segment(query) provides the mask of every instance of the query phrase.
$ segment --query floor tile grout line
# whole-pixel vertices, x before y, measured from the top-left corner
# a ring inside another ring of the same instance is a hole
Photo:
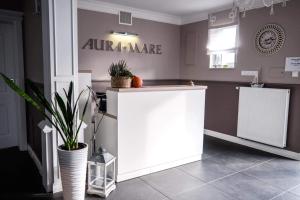
[[[176,169],[182,172],[187,175],[197,179],[201,181],[205,184],[206,184],[208,183],[204,180],[189,173],[183,169],[181,169],[181,166],[177,166],[179,167],[176,167]]]
[[[185,170],[180,167],[181,166],[175,167],[175,169],[180,171],[189,176],[197,179],[203,182],[203,184],[198,186],[193,187],[180,193],[175,196],[177,196],[182,194],[193,190],[196,188],[200,188],[208,185],[227,195],[232,198],[237,199],[229,194],[221,190],[216,187],[214,187],[213,183],[215,182],[234,175],[241,173],[244,175],[254,178],[260,181],[276,188],[283,191],[268,200],[272,200],[284,194],[289,193],[294,194],[292,195],[299,196],[290,192],[296,187],[300,186],[300,184],[297,185],[287,190],[280,188],[262,180],[259,178],[250,174],[244,173],[242,173],[252,168],[259,167],[257,166],[263,165],[273,160],[279,159],[277,158],[273,158],[260,162],[259,162],[251,166],[241,170],[237,171],[236,170],[229,167],[228,168],[232,170],[234,170],[234,172],[227,175],[211,181],[206,182],[202,179],[189,173]],[[141,178],[138,178],[146,184],[169,200],[172,200],[173,198],[168,196],[152,185],[152,184]],[[216,154],[211,156],[207,157],[208,158],[214,157],[221,154]],[[201,159],[203,160],[207,159],[205,158],[206,159]],[[243,160],[245,159],[240,159]]]
[[[206,181],[189,173],[186,170],[182,169],[182,166],[190,164],[199,162],[204,161],[211,158],[212,157],[214,157],[222,153],[217,153],[216,155],[212,155],[208,157],[202,159],[191,163],[188,163],[175,167],[175,169],[179,170],[190,176],[198,179],[199,180],[205,182],[203,183],[207,183]],[[213,160],[208,160],[211,162],[215,162],[213,163],[220,164],[218,163],[217,162]],[[236,172],[237,171],[231,168],[227,167],[229,169]]]
[[[271,161],[276,159],[277,158],[272,158],[265,161],[255,164],[254,165],[239,171],[237,171],[233,169],[229,168],[230,169],[234,171],[236,171],[227,175],[211,181],[206,182],[198,177],[195,176],[191,174],[180,168],[181,167],[175,168],[183,172],[188,175],[197,179],[204,182],[205,183],[201,186],[198,187],[202,187],[206,185],[209,185],[218,190],[232,197],[231,195],[215,187],[214,186],[212,183],[237,174],[252,168],[265,164]],[[196,187],[180,193],[181,194],[185,192],[189,191],[196,188]],[[257,179],[256,176],[255,178]]]
[[[290,192],[292,194],[293,194],[298,197],[300,198],[300,194],[294,193],[291,191],[287,191]],[[293,188],[294,190],[295,188],[300,186],[300,184],[299,184],[294,187]]]
[[[213,185],[214,182],[215,184],[215,182],[231,176],[241,173],[252,168],[262,165],[271,161],[275,159],[276,158],[272,158],[260,163],[258,163],[250,167],[246,168],[242,170],[240,170],[225,176],[208,182],[206,183],[213,187],[219,189]],[[231,196],[231,195],[226,192],[222,191],[225,193]]]
[[[244,200],[236,197],[233,197],[231,194],[227,193],[222,190],[211,184],[208,184],[208,185],[221,192],[227,195],[233,199],[238,200]]]
[[[254,178],[260,181],[273,187],[277,189],[278,189],[283,192],[287,190],[282,188],[281,188],[277,186],[274,186],[274,185],[267,182],[253,175],[245,173],[243,173],[243,175],[247,175],[246,176]]]
[[[225,194],[229,194],[227,195],[231,196],[230,194],[217,188],[213,183],[215,183],[215,182],[231,176],[241,173],[244,174],[245,176],[245,174],[241,172],[243,172],[255,167],[265,164],[271,161],[276,159],[277,158],[274,158],[270,159],[260,163],[258,163],[252,166],[239,171],[237,171],[231,174],[225,176],[218,179],[216,179],[212,181],[207,182],[207,184],[225,193]],[[240,200],[242,199],[238,198],[236,199],[240,199]]]
[[[159,193],[169,200],[172,200],[172,198],[170,198],[170,197],[163,193],[152,185],[145,180],[139,177],[140,178],[137,178],[146,184]]]
[[[175,168],[171,168],[171,169],[175,169],[182,172],[187,175],[203,182],[203,184],[196,186],[190,188],[185,190],[184,191],[179,193],[176,195],[174,196],[177,196],[186,192],[192,191],[193,190],[197,188],[204,187],[205,185],[209,185],[208,184],[198,178],[191,175],[185,172],[180,169],[179,170],[176,166]],[[170,197],[163,193],[152,185],[150,185],[152,184],[143,179],[140,180],[142,180],[147,184],[164,195],[165,196],[166,196],[170,199],[174,199]]]
[[[191,174],[190,174],[184,170],[182,169],[178,169],[190,176],[200,180],[204,182],[204,184],[200,186],[199,187],[199,188],[204,187],[208,185],[221,192],[229,196],[234,199],[236,199],[236,198],[231,196],[230,194],[226,193],[218,188],[217,188],[212,185],[208,183],[210,182],[206,182],[198,177],[194,176]],[[191,189],[180,193],[181,194],[185,192],[191,191],[192,190],[196,188],[197,187]],[[236,174],[236,172],[234,172],[229,175],[230,176]],[[239,200],[238,198],[237,200]]]
[[[259,161],[250,161],[251,160],[245,159],[246,158],[238,157],[236,155],[230,155],[230,153],[232,153],[232,151],[225,151],[225,153],[227,152],[227,153],[229,153],[229,154],[227,155],[228,158],[230,156],[230,157],[233,157],[243,161],[250,162],[253,163],[254,165],[259,164],[263,162],[259,162]],[[270,158],[269,160],[277,159],[277,157]],[[229,166],[228,168],[232,169],[232,170],[235,170],[235,169],[230,168]],[[226,156],[226,154],[221,154],[221,155],[225,155]],[[220,155],[219,153],[217,156]],[[263,161],[264,163],[265,161]],[[268,161],[268,160],[267,161]]]
[[[268,200],[272,200],[284,194],[289,193],[293,194],[295,196],[299,197],[299,195],[297,195],[291,192],[291,191],[299,186],[300,186],[300,184],[297,184],[297,185],[282,192],[274,197],[273,197],[270,199]]]
[[[177,196],[186,192],[188,192],[194,190],[194,189],[204,187],[208,185],[208,183],[198,177],[194,176],[195,175],[190,174],[184,170],[179,168],[181,167],[179,166],[177,167],[176,168],[176,169],[191,177],[201,181],[204,183],[202,185],[196,186],[184,191],[179,193],[180,194],[175,195]]]
[[[244,158],[243,159],[243,155],[242,157],[239,157],[237,158],[245,161],[256,163],[260,161],[250,161]],[[270,160],[276,159],[276,157],[269,159]],[[238,152],[237,155],[240,153],[242,152]],[[263,162],[265,162],[264,160]]]
[[[286,189],[276,186],[264,180],[259,178],[259,177],[254,176],[256,175],[247,174],[249,173],[244,173],[242,172],[244,171],[240,172],[248,176],[256,179],[273,187],[278,189],[282,191],[281,193],[275,196],[270,199],[268,200],[270,200],[279,196],[280,196],[285,193],[289,192],[295,188],[299,186],[300,186],[300,184],[296,184],[298,185],[291,187],[293,188]],[[298,197],[300,197],[300,195],[299,195],[292,193],[293,194],[297,196]],[[279,159],[277,158],[273,158],[275,159],[271,159],[274,160]],[[268,163],[270,161],[272,160],[270,160],[265,163]]]
[[[209,185],[223,193],[233,198],[231,195],[215,187],[214,186],[212,183],[234,175],[240,173],[244,174],[249,176],[248,174],[241,173],[250,169],[267,163],[273,160],[278,159],[276,158],[272,158],[265,161],[257,163],[253,162],[255,164],[251,166],[241,170],[237,171],[229,167],[228,168],[234,171],[234,172],[227,175],[211,181],[206,182],[200,178],[193,175],[189,173],[180,167],[180,166],[174,168],[176,169],[191,177],[195,178],[203,182],[203,184],[198,186],[193,187],[180,193],[175,196],[177,196],[181,194],[192,190],[196,188],[199,188]],[[170,200],[174,199],[165,194],[150,183],[145,180],[141,178],[139,178],[139,179],[156,191],[158,192],[166,198]],[[208,158],[214,157],[219,155],[221,154],[217,154],[207,157]],[[257,179],[260,181],[264,182],[265,181],[261,180],[254,176],[251,176],[252,177]],[[279,195],[282,194],[289,191],[284,191],[279,194]],[[283,189],[279,188],[277,188],[281,190]],[[275,198],[278,196],[277,194]],[[274,198],[273,196],[272,200]]]
[[[228,174],[225,176],[223,176],[219,178],[215,179],[211,181],[206,182],[198,177],[195,176],[187,172],[182,169],[179,169],[185,172],[187,174],[193,177],[205,182],[206,184],[210,184],[223,179],[234,175],[250,169],[254,167],[256,167],[264,164],[275,159],[276,158],[272,158],[272,159],[267,160],[263,162],[255,164],[253,166],[245,168],[245,169],[238,171],[237,171],[233,169],[228,167],[230,169],[234,171],[233,173]]]
[[[228,167],[230,169],[234,171],[234,172],[219,178],[215,179],[211,181],[205,182],[206,181],[202,179],[187,172],[179,167],[175,168],[183,172],[188,175],[193,177],[199,180],[204,182],[206,184],[210,184],[217,181],[233,175],[240,173],[244,171],[246,171],[250,169],[264,164],[268,162],[276,159],[277,158],[273,158],[268,160],[267,160],[260,163],[254,164],[254,165],[239,171],[237,171],[233,169]]]
[[[244,169],[238,171],[234,170],[235,172],[230,174],[223,177],[221,177],[217,179],[207,182],[207,184],[210,184],[225,178],[231,176],[232,176],[239,173],[246,171],[250,169],[264,164],[270,161],[275,159],[276,158],[271,158],[273,159],[270,159],[266,161],[260,163],[254,164],[254,165]]]
[[[178,196],[187,192],[189,192],[195,189],[204,187],[208,185],[209,184],[204,183],[204,184],[197,186],[192,187],[181,192],[175,195],[174,197]]]

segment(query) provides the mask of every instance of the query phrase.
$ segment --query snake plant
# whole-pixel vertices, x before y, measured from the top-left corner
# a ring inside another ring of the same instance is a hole
[[[0,72],[0,77],[9,87],[30,104],[37,110],[44,115],[44,116],[53,126],[57,131],[61,137],[64,143],[62,148],[66,150],[75,150],[79,148],[78,141],[78,136],[83,120],[83,119],[78,120],[78,112],[79,114],[78,106],[79,100],[81,96],[85,90],[81,91],[77,98],[75,102],[72,102],[72,99],[74,92],[73,82],[70,82],[68,90],[63,89],[63,95],[61,95],[56,91],[54,95],[53,101],[48,101],[41,92],[35,85],[32,81],[28,80],[28,84],[33,93],[32,97],[23,90],[4,74]],[[85,114],[90,96],[90,91],[88,97],[83,109],[82,118]],[[47,110],[51,115],[50,117],[46,112]]]
[[[109,68],[109,70],[108,70],[111,77],[130,77],[130,79],[133,75],[128,68],[127,63],[126,64],[125,60],[120,60],[120,61],[116,63],[112,63]]]

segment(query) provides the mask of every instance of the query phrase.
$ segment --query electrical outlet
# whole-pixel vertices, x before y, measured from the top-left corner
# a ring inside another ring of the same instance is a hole
[[[243,71],[245,70],[241,71],[241,75],[244,76],[253,76],[258,77],[258,71]]]

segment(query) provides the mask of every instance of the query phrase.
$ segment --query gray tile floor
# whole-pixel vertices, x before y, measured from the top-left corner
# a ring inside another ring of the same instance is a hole
[[[204,155],[202,161],[192,163],[134,179],[122,182],[117,184],[117,189],[106,199],[111,200],[300,200],[300,162],[282,158],[255,150],[222,141],[209,137],[205,137],[204,148]],[[88,195],[86,199],[90,200],[99,199],[98,197]]]

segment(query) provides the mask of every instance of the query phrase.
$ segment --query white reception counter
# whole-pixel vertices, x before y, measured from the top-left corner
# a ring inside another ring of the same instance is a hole
[[[204,116],[206,86],[157,86],[153,87],[120,89],[107,88],[107,112],[104,117],[97,135],[97,145],[101,145],[111,153],[117,157],[116,177],[118,182],[173,167],[195,161],[201,160],[203,148]],[[97,118],[100,119],[102,114],[100,112]]]

